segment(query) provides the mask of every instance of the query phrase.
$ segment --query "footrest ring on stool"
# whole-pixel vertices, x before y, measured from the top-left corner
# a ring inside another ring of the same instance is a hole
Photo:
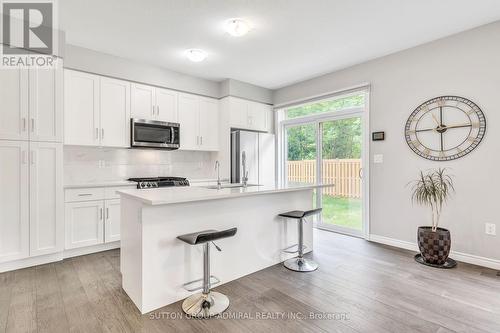
[[[195,280],[183,284],[183,288],[188,291],[191,292],[197,291],[203,289],[203,278]],[[218,284],[222,281],[216,277],[212,275],[210,277],[210,285],[213,286]],[[200,283],[200,286],[191,286],[195,284],[196,283]]]

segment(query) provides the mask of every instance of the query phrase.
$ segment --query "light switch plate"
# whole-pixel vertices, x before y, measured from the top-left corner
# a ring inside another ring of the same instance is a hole
[[[375,164],[379,164],[383,163],[383,155],[381,154],[374,154],[373,157],[373,161]]]
[[[496,236],[496,225],[492,223],[485,223],[485,232],[487,235],[491,235]]]

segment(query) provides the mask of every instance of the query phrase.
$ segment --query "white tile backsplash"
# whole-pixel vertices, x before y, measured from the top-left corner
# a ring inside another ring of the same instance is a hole
[[[217,153],[209,152],[151,150],[129,149],[118,149],[87,147],[64,146],[64,175],[65,185],[74,184],[115,181],[127,179],[131,177],[170,176],[179,176],[191,179],[200,179],[215,178],[214,165]]]

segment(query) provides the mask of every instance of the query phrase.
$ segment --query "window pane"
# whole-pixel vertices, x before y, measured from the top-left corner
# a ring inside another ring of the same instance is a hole
[[[292,127],[286,129],[287,141],[287,180],[288,184],[316,184],[316,159],[317,155],[316,146],[316,128],[315,124],[307,124],[298,126]]]
[[[286,118],[288,119],[311,115],[319,113],[323,113],[341,110],[347,108],[360,107],[364,106],[365,102],[365,94],[358,94],[349,96],[316,102],[309,104],[291,108],[286,110]]]

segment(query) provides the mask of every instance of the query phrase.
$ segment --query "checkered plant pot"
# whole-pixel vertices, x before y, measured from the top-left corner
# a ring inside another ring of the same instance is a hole
[[[417,237],[419,249],[424,259],[427,263],[438,265],[444,265],[449,255],[451,247],[451,236],[449,230],[442,228],[438,228],[434,233],[431,227],[418,227]]]

